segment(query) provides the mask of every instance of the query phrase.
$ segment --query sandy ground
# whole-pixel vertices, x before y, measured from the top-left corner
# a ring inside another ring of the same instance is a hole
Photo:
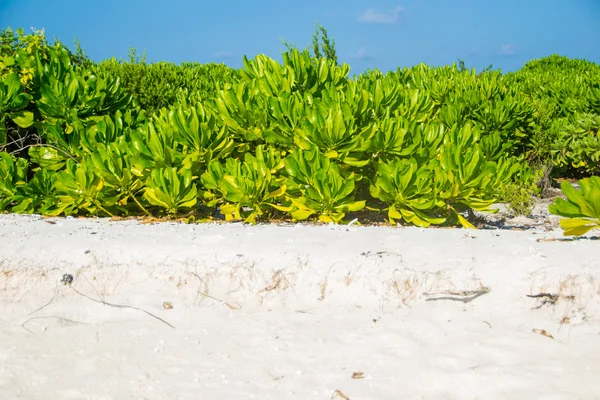
[[[133,221],[112,222],[106,219],[43,219],[37,216],[0,215],[0,399],[304,399],[600,399],[600,242],[591,234],[576,240],[564,240],[556,218],[547,216],[543,204],[532,218],[495,219],[494,228],[477,230],[344,226],[205,224],[143,224]],[[60,283],[64,273],[74,276],[71,285]]]

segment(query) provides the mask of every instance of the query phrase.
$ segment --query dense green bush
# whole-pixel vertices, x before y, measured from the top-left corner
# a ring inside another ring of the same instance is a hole
[[[581,113],[568,118],[557,120],[556,124],[561,127],[558,131],[556,140],[553,144],[552,148],[553,158],[558,171],[564,176],[578,177],[594,175],[600,175],[600,114],[595,114]]]
[[[0,150],[26,157],[29,148],[43,144],[56,147],[63,153],[72,157],[80,152],[85,143],[81,143],[80,131],[97,123],[105,116],[124,115],[130,120],[144,119],[143,114],[133,106],[131,96],[121,88],[118,77],[99,77],[81,63],[76,56],[59,42],[50,45],[46,41],[42,31],[25,36],[20,30],[16,35],[8,29],[0,34],[2,41],[0,59],[2,81],[0,87]]]
[[[600,114],[600,65],[591,62],[554,55],[544,58],[530,61],[520,70],[507,76],[509,83],[518,88],[531,102],[535,110],[535,124],[530,147],[526,153],[529,159],[539,164],[558,167],[554,173],[558,175],[575,177],[600,173],[600,163],[592,161],[597,150],[597,118]]]
[[[111,60],[96,64],[85,58],[80,48],[74,54],[59,43],[49,45],[36,34],[31,37],[19,34],[6,42],[0,61],[4,67],[0,87],[0,210],[51,215],[155,215],[208,217],[218,209],[228,220],[267,221],[274,218],[311,219],[337,223],[363,209],[383,211],[389,221],[425,226],[442,224],[474,226],[466,217],[470,210],[491,211],[493,202],[509,201],[517,212],[527,212],[541,172],[528,166],[534,155],[560,167],[587,167],[591,173],[598,157],[596,97],[576,90],[567,93],[573,100],[560,112],[552,90],[537,90],[527,77],[538,82],[545,69],[532,63],[521,75],[502,75],[498,70],[478,73],[453,66],[434,68],[421,65],[384,74],[373,70],[351,79],[348,65],[295,50],[284,53],[283,64],[263,55],[244,60],[244,68],[238,71],[217,65],[147,63],[132,52],[130,63]],[[548,150],[538,150],[539,141],[548,141]]]
[[[187,97],[193,96],[199,99],[213,98],[220,87],[226,83],[235,82],[238,78],[237,71],[222,64],[213,64],[183,63],[179,65],[165,62],[147,63],[145,55],[137,57],[132,49],[129,61],[118,60],[114,58],[100,62],[93,69],[98,76],[112,78],[119,78],[122,86],[127,93],[131,94],[141,108],[152,114],[163,108],[175,104],[180,96]]]

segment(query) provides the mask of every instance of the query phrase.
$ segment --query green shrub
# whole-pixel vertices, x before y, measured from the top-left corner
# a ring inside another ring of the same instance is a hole
[[[514,214],[530,214],[540,177],[549,173],[537,165],[554,165],[559,173],[596,173],[600,156],[597,75],[596,64],[554,57],[529,63],[521,72],[505,75],[491,69],[478,74],[455,65],[437,68],[420,65],[384,74],[374,70],[350,79],[348,64],[338,65],[333,58],[312,58],[307,50],[285,52],[282,64],[264,55],[244,59],[244,68],[236,71],[222,65],[147,63],[132,50],[128,63],[111,59],[95,65],[78,45],[74,54],[59,42],[50,46],[39,32],[29,35],[4,31],[0,36],[0,209],[15,212],[38,212],[51,215],[177,215],[218,207],[226,218],[254,222],[284,215],[294,220],[310,219],[338,223],[349,213],[383,206],[389,221],[425,226],[435,224],[473,226],[464,216],[471,210],[490,211],[493,202],[506,202]],[[572,82],[592,88],[586,92]]]
[[[511,215],[516,216],[522,215],[527,216],[531,214],[535,205],[536,197],[540,194],[541,190],[538,184],[544,174],[544,170],[540,168],[534,171],[530,169],[522,169],[516,178],[511,181],[502,185],[498,190],[498,201],[507,205],[508,210]]]
[[[113,58],[99,63],[94,69],[97,74],[102,77],[119,78],[121,84],[127,93],[131,94],[141,108],[151,114],[156,112],[162,108],[174,105],[183,94],[185,98],[193,97],[199,100],[205,100],[214,97],[218,90],[226,83],[233,83],[239,79],[237,71],[222,64],[213,64],[183,63],[179,65],[165,62],[147,63],[145,55],[137,58],[133,49],[130,53],[130,60],[126,62]]]
[[[553,214],[562,216],[566,218],[560,220],[560,225],[564,230],[564,235],[582,235],[593,229],[600,228],[600,177],[596,176],[579,180],[578,183],[581,189],[577,190],[568,181],[563,181],[561,188],[567,199],[556,198],[554,203],[549,206],[549,211]]]
[[[553,145],[554,158],[559,171],[561,171],[563,176],[568,175],[577,177],[595,175],[600,175],[600,115],[592,114],[577,114],[571,118],[561,120],[560,124],[561,128],[558,133],[557,138]]]
[[[590,164],[582,153],[590,154],[594,152],[595,139],[589,139],[593,135],[588,128],[593,128],[594,115],[600,115],[600,65],[586,60],[571,59],[556,55],[530,61],[520,70],[507,76],[510,83],[529,99],[536,112],[529,148],[525,149],[526,156],[535,164],[555,165],[554,175],[581,176],[581,171],[588,175],[594,173],[595,166],[586,169]],[[587,149],[574,149],[573,142],[577,142],[587,134],[589,143],[580,145]],[[580,115],[588,115],[587,120],[582,123]],[[573,158],[574,153],[580,154]]]

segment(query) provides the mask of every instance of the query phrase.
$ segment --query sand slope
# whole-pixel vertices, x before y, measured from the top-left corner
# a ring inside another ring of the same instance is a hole
[[[0,221],[0,399],[344,399],[541,399],[599,399],[600,391],[600,241],[590,239],[545,241],[563,236],[554,223],[520,231],[283,225],[185,225],[168,223],[145,225],[132,221],[114,222],[104,219],[44,219],[34,216],[2,215]],[[73,274],[72,286],[60,283],[63,274]],[[553,296],[526,297],[546,293]]]

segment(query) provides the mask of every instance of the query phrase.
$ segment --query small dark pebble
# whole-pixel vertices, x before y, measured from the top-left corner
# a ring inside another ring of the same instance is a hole
[[[73,281],[73,275],[69,274],[63,274],[61,281],[64,285],[70,285]]]

